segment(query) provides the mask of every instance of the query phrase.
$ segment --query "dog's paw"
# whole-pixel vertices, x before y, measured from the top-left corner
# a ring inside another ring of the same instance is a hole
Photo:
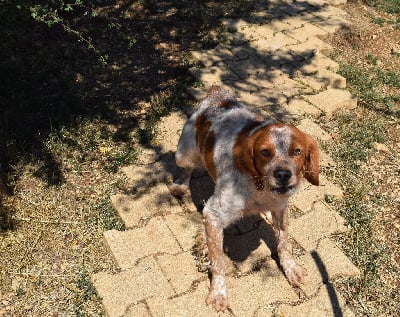
[[[228,306],[228,302],[226,294],[226,292],[222,291],[210,290],[206,300],[207,305],[211,306],[217,311],[224,311],[226,310]]]
[[[299,265],[293,261],[289,267],[283,267],[284,271],[285,274],[290,284],[297,287],[304,283],[304,276],[306,276],[307,272]]]
[[[170,186],[169,185],[169,190],[172,196],[179,198],[185,195],[185,193],[187,190],[188,189],[186,185],[182,184],[178,184],[174,183]]]

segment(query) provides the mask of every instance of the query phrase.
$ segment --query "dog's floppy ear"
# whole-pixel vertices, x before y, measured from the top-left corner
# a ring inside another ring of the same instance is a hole
[[[319,150],[317,142],[312,138],[310,136],[306,135],[306,158],[303,170],[304,176],[311,184],[319,186]]]

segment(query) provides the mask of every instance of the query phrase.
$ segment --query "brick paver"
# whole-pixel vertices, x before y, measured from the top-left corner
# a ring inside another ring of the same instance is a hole
[[[177,171],[173,156],[185,118],[181,112],[176,111],[161,120],[154,148],[145,150],[139,155],[140,165],[124,167],[122,171],[126,176],[126,191],[111,197],[112,204],[126,225],[126,231],[109,230],[104,233],[104,239],[120,272],[98,272],[92,278],[108,316],[221,316],[205,304],[209,283],[208,274],[204,270],[207,263],[203,224],[200,211],[213,190],[213,184],[209,177],[200,173],[191,180],[191,195],[180,201],[170,197],[167,187]],[[220,21],[227,27],[226,41],[213,49],[191,52],[198,65],[190,70],[194,77],[203,84],[204,88],[187,88],[196,99],[204,97],[206,89],[215,84],[224,85],[251,108],[280,120],[292,122],[322,143],[332,142],[332,135],[320,127],[315,120],[321,115],[331,115],[340,108],[355,108],[357,101],[346,89],[346,80],[336,73],[340,66],[326,55],[333,50],[322,37],[349,23],[345,12],[337,6],[345,0],[317,0],[287,1],[270,1],[274,11],[263,10],[245,19]],[[230,311],[223,316],[354,316],[332,282],[339,277],[350,277],[360,275],[358,270],[331,239],[332,235],[346,230],[344,219],[326,202],[343,197],[343,190],[321,175],[321,186],[316,187],[304,182],[299,191],[290,202],[290,218],[289,233],[294,245],[296,258],[308,272],[303,285],[298,289],[291,288],[275,260],[276,248],[273,230],[264,218],[257,217],[247,218],[226,229],[224,244]],[[332,167],[334,163],[327,153],[321,152],[321,165]]]
[[[181,251],[181,249],[162,217],[157,217],[150,219],[147,225],[143,227],[131,230],[121,232],[116,230],[105,231],[104,236],[107,245],[111,251],[119,268],[125,269],[134,267],[137,261],[146,256],[159,253],[164,253],[175,254]]]

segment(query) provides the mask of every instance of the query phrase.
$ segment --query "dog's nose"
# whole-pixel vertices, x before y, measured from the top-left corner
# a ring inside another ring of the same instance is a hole
[[[274,176],[280,183],[281,184],[287,184],[289,180],[292,175],[291,171],[286,169],[278,169],[274,171]]]

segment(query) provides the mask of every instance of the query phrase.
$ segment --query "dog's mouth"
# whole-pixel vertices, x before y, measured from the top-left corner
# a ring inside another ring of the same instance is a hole
[[[294,188],[293,186],[283,186],[279,187],[271,187],[271,192],[274,192],[280,194],[286,194]]]

